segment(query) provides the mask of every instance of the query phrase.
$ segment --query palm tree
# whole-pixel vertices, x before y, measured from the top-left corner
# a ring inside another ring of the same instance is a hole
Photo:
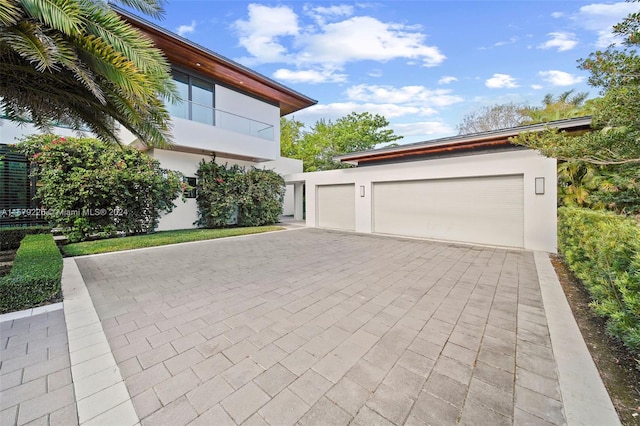
[[[593,205],[589,197],[593,191],[597,191],[599,174],[596,166],[579,161],[563,161],[558,164],[558,197],[559,205],[564,206],[593,207],[599,207]]]
[[[100,0],[1,0],[0,5],[0,107],[10,120],[20,121],[27,117],[42,129],[48,129],[55,121],[77,129],[88,128],[99,138],[106,141],[118,142],[116,122],[127,128],[144,144],[160,147],[170,145],[169,116],[163,101],[176,101],[177,97],[170,73],[170,65],[160,50],[154,47],[152,41],[122,19],[107,3]],[[162,0],[119,0],[123,4],[154,17],[162,17]]]
[[[526,107],[521,110],[520,113],[530,118],[529,124],[533,124],[553,121],[581,116],[590,114],[590,104],[587,100],[588,92],[579,92],[575,93],[575,89],[566,91],[555,97],[551,94],[546,94],[542,101],[543,107]]]

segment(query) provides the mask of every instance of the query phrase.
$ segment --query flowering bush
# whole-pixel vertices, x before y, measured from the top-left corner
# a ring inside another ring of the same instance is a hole
[[[196,174],[198,179],[197,188],[198,219],[195,223],[199,226],[209,228],[218,228],[236,224],[242,226],[258,226],[276,223],[281,213],[285,187],[284,179],[274,171],[254,168],[247,170],[237,165],[228,166],[216,164],[215,158],[208,162],[202,161]]]
[[[51,135],[35,135],[25,138],[17,147],[29,157],[36,167],[34,172],[38,179],[37,198],[42,207],[46,219],[63,228],[71,241],[76,241],[109,236],[119,231],[128,234],[137,234],[153,231],[157,225],[160,214],[171,211],[175,206],[173,202],[181,192],[182,177],[179,173],[161,168],[158,161],[132,147],[115,145],[88,138],[64,138]]]

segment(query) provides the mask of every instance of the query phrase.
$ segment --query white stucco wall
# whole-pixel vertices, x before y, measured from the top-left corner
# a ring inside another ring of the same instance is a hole
[[[264,162],[258,164],[257,167],[263,167],[266,169],[273,170],[283,175],[286,175],[296,173],[301,173],[303,170],[303,162],[300,160],[284,157],[279,157],[277,160]],[[294,186],[293,184],[287,184],[283,205],[283,215],[294,215],[295,209]]]
[[[557,185],[556,160],[543,157],[538,152],[531,150],[515,150],[513,151],[462,156],[329,171],[308,173],[297,173],[284,176],[287,183],[306,182],[306,226],[317,227],[316,190],[318,185],[355,183],[355,232],[372,233],[372,183],[380,182],[431,179],[524,174],[524,248],[552,252],[557,252]],[[535,177],[545,177],[545,195],[535,195]],[[360,185],[365,187],[365,196],[360,198],[359,189]]]
[[[5,144],[15,144],[22,138],[25,136],[35,134],[41,134],[42,132],[32,124],[28,123],[19,124],[5,119],[0,119],[0,143]],[[58,135],[68,137],[75,137],[79,136],[79,133],[67,128],[57,127],[53,127],[51,132]],[[88,133],[84,136],[91,137],[92,133]]]

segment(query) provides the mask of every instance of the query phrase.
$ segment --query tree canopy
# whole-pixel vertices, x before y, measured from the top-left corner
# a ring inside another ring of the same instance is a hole
[[[571,89],[556,96],[547,93],[542,100],[542,107],[525,107],[520,111],[524,116],[529,118],[522,124],[535,124],[582,116],[589,115],[592,107],[592,101],[587,101],[588,96],[588,92],[575,92],[575,89]]]
[[[116,122],[130,130],[142,143],[155,146],[170,145],[169,116],[163,100],[176,101],[176,94],[170,73],[170,65],[159,49],[155,48],[151,40],[123,20],[108,3],[100,0],[3,0],[0,4],[0,107],[10,120],[18,121],[31,120],[38,127],[45,130],[57,122],[76,129],[87,128],[102,140],[113,142],[118,141]],[[163,14],[162,0],[121,0],[118,2],[154,17],[159,17]]]
[[[588,115],[592,107],[592,101],[587,101],[588,92],[575,92],[574,88],[555,96],[548,92],[542,100],[542,106],[530,106],[523,104],[509,103],[483,107],[464,116],[461,122],[457,127],[460,135],[483,132],[551,121]]]
[[[513,103],[499,104],[491,106],[485,106],[464,116],[461,122],[457,127],[459,134],[462,135],[516,127],[520,126],[528,120],[527,116],[523,114],[524,106]]]
[[[327,120],[320,120],[308,131],[304,129],[304,124],[294,119],[281,118],[281,155],[302,160],[305,172],[327,170],[349,167],[350,166],[333,160],[333,157],[343,154],[371,149],[379,145],[391,143],[402,138],[402,136],[396,135],[393,130],[388,128],[389,122],[382,116],[378,114],[352,112],[352,113],[335,121]]]

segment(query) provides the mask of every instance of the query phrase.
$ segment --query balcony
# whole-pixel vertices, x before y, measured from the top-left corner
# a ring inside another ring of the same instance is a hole
[[[206,124],[239,133],[259,138],[270,141],[274,141],[274,126],[269,124],[218,109],[199,104],[191,101],[183,101],[183,103],[178,105],[167,105],[168,110],[172,116]]]

